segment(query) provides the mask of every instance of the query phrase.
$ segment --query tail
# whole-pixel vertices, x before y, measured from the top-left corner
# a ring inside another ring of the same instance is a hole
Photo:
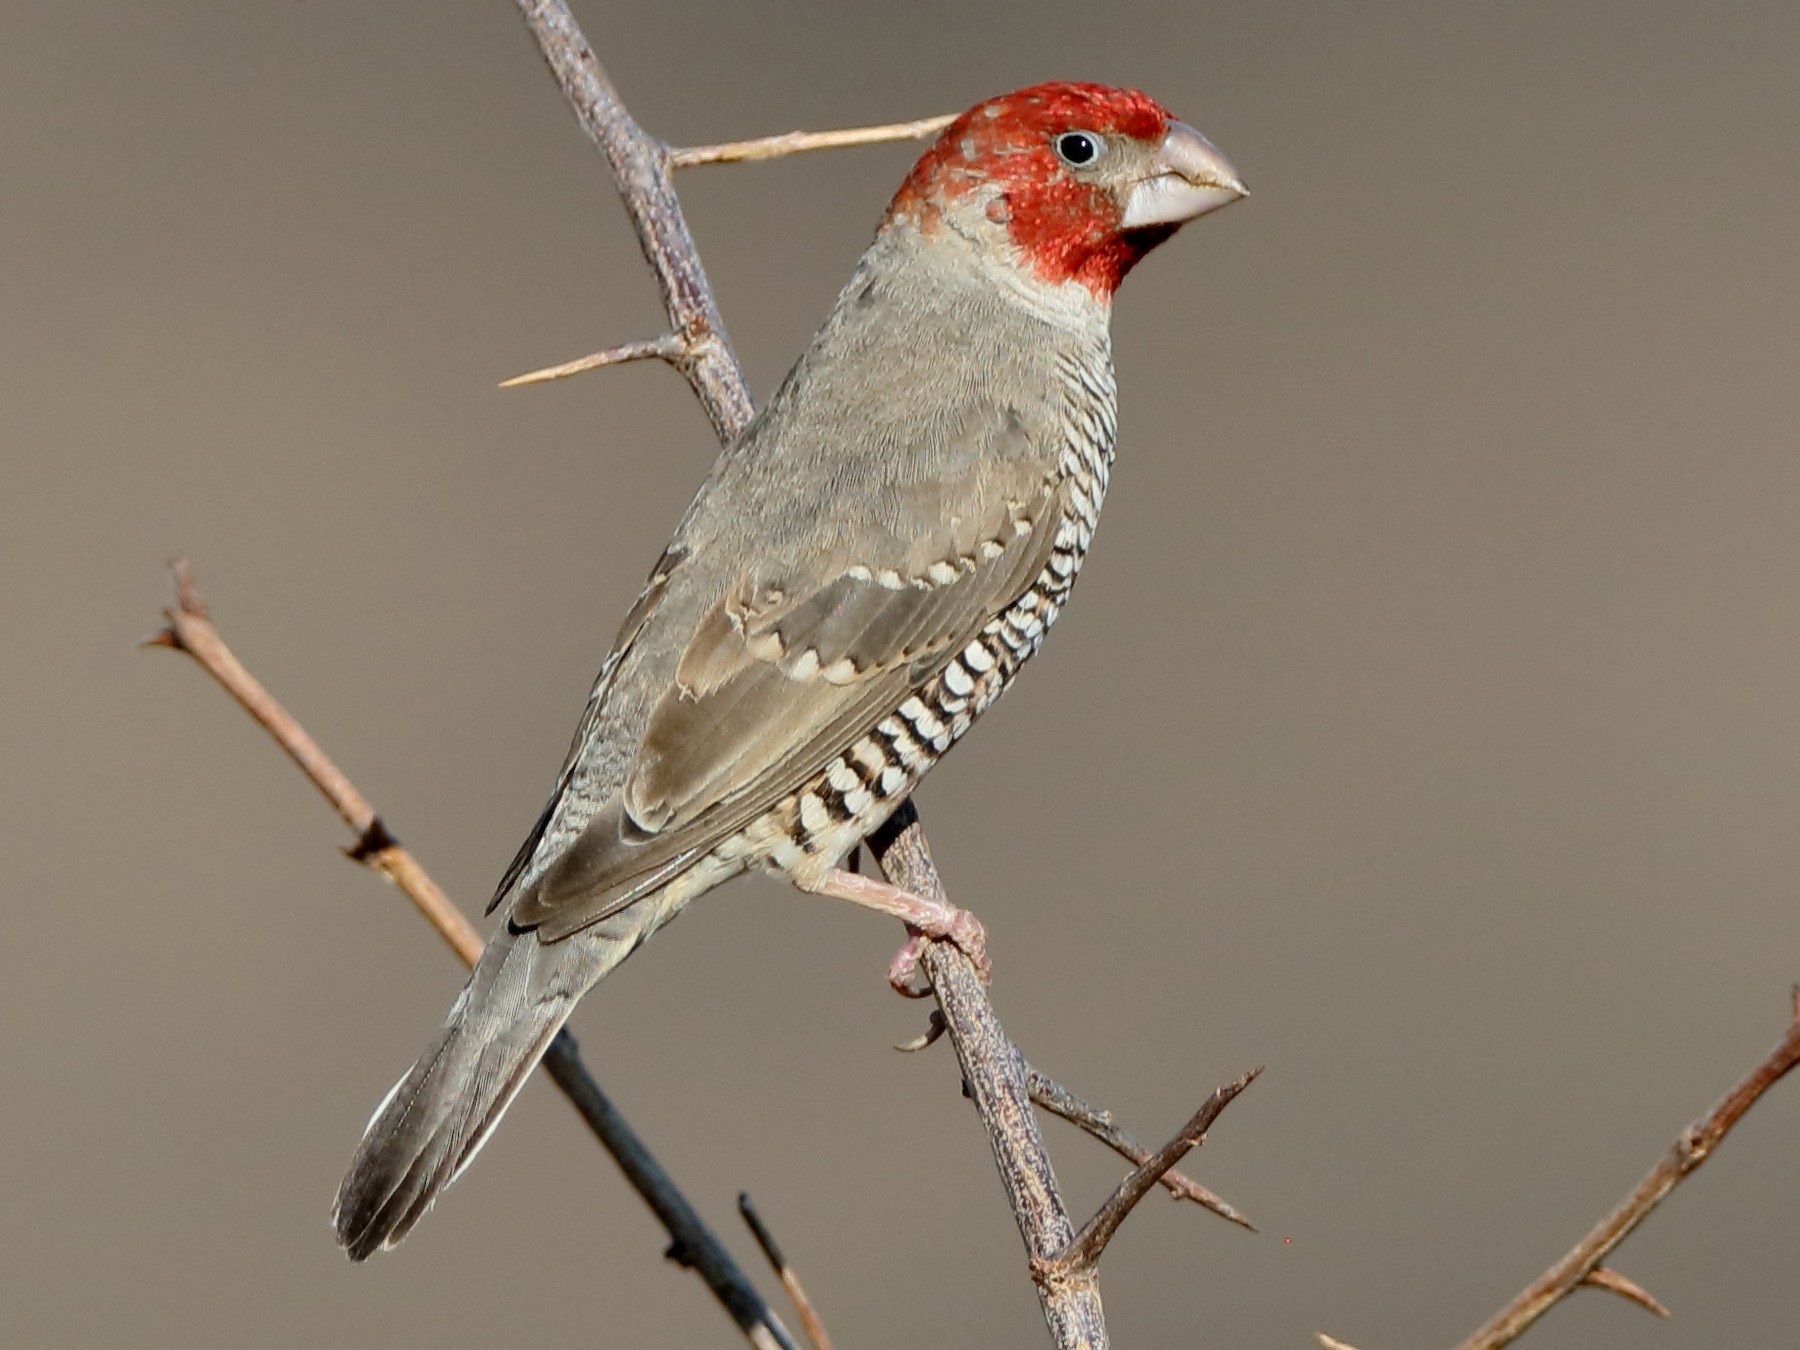
[[[602,923],[553,943],[542,943],[534,932],[515,933],[505,926],[495,934],[451,1010],[437,1042],[390,1091],[371,1119],[335,1201],[333,1215],[338,1240],[354,1262],[398,1243],[477,1154],[583,994],[680,908],[655,894]]]

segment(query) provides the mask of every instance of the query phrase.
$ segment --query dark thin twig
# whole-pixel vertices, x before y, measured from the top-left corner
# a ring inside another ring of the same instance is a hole
[[[1061,1279],[1096,1268],[1104,1250],[1131,1211],[1187,1153],[1200,1144],[1218,1115],[1263,1071],[1259,1065],[1229,1084],[1218,1088],[1170,1141],[1131,1172],[1085,1226],[1052,1261],[1053,1278]]]
[[[348,856],[388,878],[415,906],[466,965],[473,965],[484,945],[480,935],[412,855],[391,835],[368,801],[305,730],[246,669],[217,632],[195,587],[185,560],[175,562],[177,604],[165,611],[167,625],[144,642],[184,652],[203,668],[262,726],[318,789],[358,839]],[[756,1350],[797,1350],[790,1335],[584,1066],[573,1038],[565,1031],[554,1041],[544,1061],[550,1075],[667,1230],[676,1253],[697,1272]]]
[[[740,1193],[738,1200],[739,1211],[793,1304],[804,1332],[814,1350],[833,1350],[831,1340],[816,1309],[807,1295],[796,1271],[787,1259],[746,1193]]]

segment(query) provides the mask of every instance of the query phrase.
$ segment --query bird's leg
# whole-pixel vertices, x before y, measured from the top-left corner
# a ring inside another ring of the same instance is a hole
[[[915,988],[911,983],[927,940],[949,941],[968,956],[985,982],[991,971],[985,948],[985,929],[972,913],[944,901],[925,897],[878,879],[833,867],[815,884],[803,888],[816,894],[843,900],[901,919],[912,932],[889,966],[888,982],[905,997],[923,997],[928,991]]]

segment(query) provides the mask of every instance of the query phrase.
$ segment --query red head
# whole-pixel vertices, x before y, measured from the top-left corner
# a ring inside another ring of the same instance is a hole
[[[1066,81],[1035,86],[981,102],[953,122],[917,163],[889,207],[889,219],[908,219],[928,235],[949,228],[961,235],[1002,239],[1034,276],[1047,283],[1078,282],[1103,298],[1109,296],[1132,265],[1187,220],[1246,195],[1233,169],[1203,138],[1142,92]]]

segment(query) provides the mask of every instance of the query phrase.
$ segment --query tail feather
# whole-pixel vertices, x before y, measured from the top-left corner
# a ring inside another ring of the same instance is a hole
[[[680,908],[657,895],[593,928],[551,944],[503,929],[491,942],[449,1014],[437,1042],[392,1089],[370,1121],[333,1206],[337,1239],[355,1262],[399,1242],[478,1153],[584,992]]]

